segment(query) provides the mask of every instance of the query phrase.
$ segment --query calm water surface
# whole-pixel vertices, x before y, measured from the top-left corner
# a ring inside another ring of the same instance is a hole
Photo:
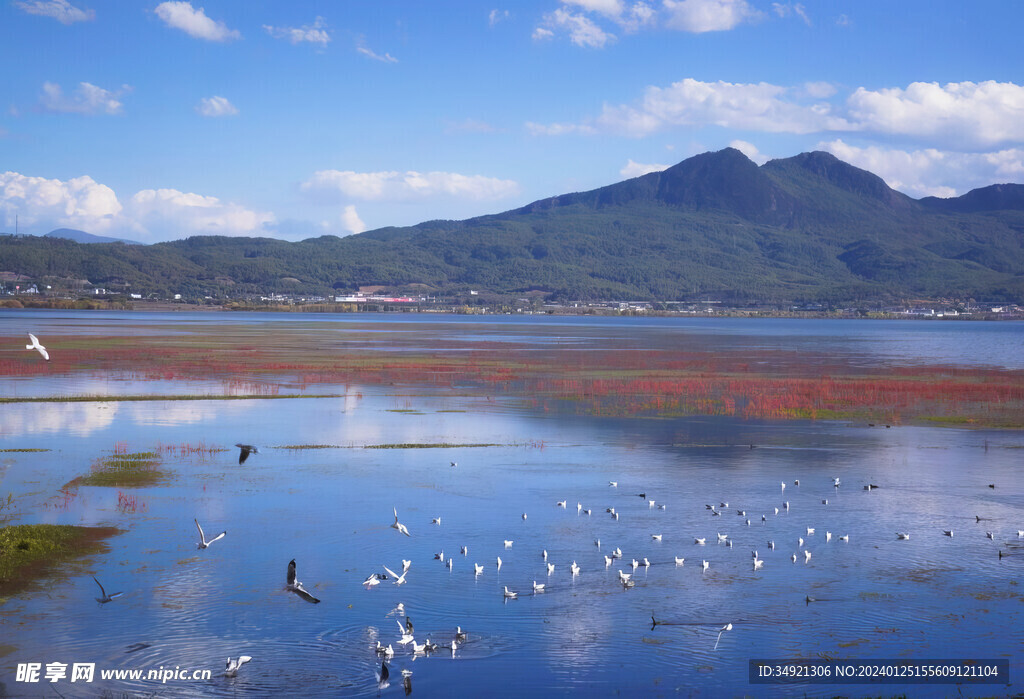
[[[18,662],[95,662],[102,669],[211,668],[213,680],[196,682],[97,681],[88,686],[57,683],[61,695],[248,696],[377,695],[375,642],[396,646],[388,695],[404,694],[399,670],[408,668],[416,695],[834,696],[949,696],[957,686],[766,686],[747,683],[747,661],[754,658],[1009,658],[1012,686],[962,687],[966,696],[1020,693],[1024,551],[1016,531],[1024,528],[1023,435],[1013,432],[721,419],[614,419],[536,414],[510,398],[351,385],[326,387],[341,397],[326,399],[9,404],[0,406],[0,449],[46,448],[38,453],[0,452],[0,491],[15,493],[19,523],[48,522],[121,527],[108,552],[64,568],[56,578],[0,604],[0,695],[54,696],[49,687],[15,682]],[[874,364],[964,364],[1022,368],[1022,327],[1015,324],[815,321],[504,319],[188,314],[0,313],[0,335],[9,346],[26,326],[45,334],[235,333],[277,346],[314,341],[346,348],[345,329],[358,328],[363,351],[490,340],[519,348],[688,346],[733,353],[766,349]],[[136,451],[189,442],[227,449],[213,454],[163,457],[164,483],[120,491],[137,497],[136,512],[118,509],[118,488],[81,487],[69,500],[58,492],[118,442]],[[0,380],[0,392],[27,395],[223,392],[218,381],[180,383],[74,376]],[[414,622],[416,639],[449,643],[458,624],[470,634],[465,645],[423,656],[397,644],[400,601]],[[283,590],[287,563],[294,557],[300,579],[323,603],[310,604]],[[413,561],[405,585],[359,583],[384,565],[398,571],[404,558]],[[465,448],[369,449],[365,446],[407,443],[497,445]],[[207,550],[196,551],[195,516],[208,533],[229,532]],[[253,656],[233,680],[218,676],[226,657]],[[124,597],[99,607],[91,574]],[[618,584],[618,570],[646,557],[630,590]],[[239,466],[233,443],[260,444],[261,452]],[[391,528],[393,506],[412,534],[408,539]],[[604,555],[618,546],[624,557],[607,568]],[[454,559],[451,571],[433,557],[440,551]],[[545,593],[531,594],[532,581],[546,583]],[[731,548],[716,542],[720,532],[735,542]],[[753,548],[766,563],[753,571]],[[704,506],[724,502],[720,517]],[[505,602],[504,585],[521,595]],[[650,626],[651,614],[673,625]],[[334,448],[288,449],[310,443]],[[542,550],[556,569],[548,576]]]

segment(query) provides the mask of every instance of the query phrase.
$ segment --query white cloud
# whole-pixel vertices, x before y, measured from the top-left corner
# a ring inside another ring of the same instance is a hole
[[[1024,141],[1024,85],[991,81],[978,83],[966,82],[944,84],[916,82],[905,88],[888,88],[879,90],[857,89],[847,100],[848,111],[861,129],[891,134],[899,134],[919,139],[937,139],[956,146],[987,148],[998,144]]]
[[[375,60],[387,63],[398,63],[398,59],[392,56],[388,52],[382,55],[378,54],[369,48],[365,46],[363,42],[359,41],[357,45],[356,50],[363,55]]]
[[[535,136],[557,136],[576,133],[575,134],[591,135],[597,133],[597,130],[590,126],[585,124],[555,123],[545,125],[534,122],[526,122],[524,126],[529,134]]]
[[[366,226],[359,216],[354,205],[347,205],[344,209],[341,218],[342,226],[352,234],[357,234],[367,230]]]
[[[749,142],[737,139],[730,142],[729,146],[738,150],[748,157],[752,161],[761,166],[770,159],[761,153],[757,147]]]
[[[754,9],[744,0],[663,0],[663,6],[669,17],[666,23],[669,28],[695,33],[730,30],[744,22],[760,18],[760,13]]]
[[[804,6],[800,3],[780,3],[776,2],[772,4],[772,9],[779,17],[784,18],[794,15],[800,17],[807,26],[811,26],[811,21]]]
[[[654,172],[658,172],[667,169],[670,165],[660,164],[642,164],[629,159],[626,165],[620,171],[620,175],[626,178],[633,178]]]
[[[804,83],[803,88],[804,92],[811,97],[817,99],[826,99],[836,94],[837,88],[831,83],[824,81],[819,81],[815,82],[808,82]]]
[[[227,98],[220,96],[212,96],[214,97],[202,98],[195,109],[200,115],[207,117],[220,117],[237,115],[239,111]]]
[[[47,82],[43,85],[40,105],[47,111],[65,113],[73,113],[90,115],[99,114],[119,114],[122,109],[121,95],[131,90],[129,86],[125,85],[117,92],[110,91],[87,82],[81,82],[72,94],[66,96],[58,84]]]
[[[66,0],[28,0],[15,2],[14,6],[27,13],[49,17],[53,18],[66,25],[76,22],[93,20],[95,16],[95,10],[82,10],[72,5]]]
[[[160,4],[154,10],[155,14],[169,26],[184,31],[192,37],[212,41],[225,41],[242,38],[240,32],[228,28],[223,22],[213,20],[206,15],[204,8],[194,9],[190,2],[171,0]]]
[[[106,232],[118,221],[122,208],[113,189],[96,182],[87,175],[66,181],[27,176],[11,171],[0,174],[0,209],[7,227],[12,227],[16,214],[24,230],[35,230],[40,234],[44,234],[55,228],[65,227],[85,230],[91,232]]]
[[[188,235],[214,235],[235,236],[260,234],[264,228],[275,223],[276,219],[272,213],[255,211],[231,202],[223,202],[216,197],[183,192],[173,189],[148,189],[137,192],[131,199],[128,212],[134,223],[147,234],[171,232],[173,237],[184,237]]]
[[[597,12],[613,18],[620,16],[624,9],[622,0],[562,0],[563,4],[570,5],[576,5],[587,11]]]
[[[774,132],[803,134],[826,130],[846,130],[851,127],[846,121],[831,114],[831,107],[826,103],[802,105],[791,99],[787,88],[766,83],[742,84],[719,81],[712,83],[699,81],[688,78],[664,88],[648,86],[641,102],[635,105],[606,106],[596,122],[602,129],[634,136],[644,136],[667,127],[685,125],[689,126],[716,125],[727,128]]]
[[[578,46],[592,48],[601,48],[617,39],[614,35],[606,32],[592,20],[583,14],[575,14],[560,7],[555,11],[544,15],[543,26],[536,28],[533,35],[535,39],[551,38],[558,31],[567,33],[572,43]]]
[[[488,16],[488,20],[489,26],[493,27],[500,22],[510,18],[510,12],[507,10],[492,9]]]
[[[446,195],[478,200],[501,199],[519,194],[519,185],[514,181],[482,176],[443,172],[422,173],[414,171],[401,172],[393,171],[369,172],[362,173],[351,171],[324,170],[315,172],[313,176],[301,185],[303,191],[332,198],[340,195],[365,200],[404,200]]]
[[[304,42],[318,44],[325,46],[331,41],[331,37],[326,27],[326,23],[323,18],[318,16],[313,24],[300,27],[276,27],[268,25],[263,25],[264,30],[272,37],[286,39],[293,44],[298,44]]]
[[[931,196],[948,197],[958,195],[977,187],[1024,178],[1024,149],[1016,148],[987,153],[965,153],[928,148],[910,151],[873,146],[857,147],[838,139],[817,144],[819,149],[828,151],[844,161],[872,172],[883,178],[889,186],[914,197]]]
[[[97,182],[87,175],[65,181],[6,172],[0,175],[0,224],[7,228],[13,228],[15,216],[19,219],[22,229],[35,234],[43,234],[60,227],[74,228],[97,234],[106,234],[150,241],[179,238],[197,234],[240,235],[258,234],[277,220],[272,213],[255,211],[234,203],[222,201],[215,197],[186,193],[171,189],[144,189],[128,199],[123,205],[112,188]]]

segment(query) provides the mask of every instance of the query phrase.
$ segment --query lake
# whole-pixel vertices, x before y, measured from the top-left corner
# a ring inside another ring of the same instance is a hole
[[[52,364],[0,377],[0,395],[23,397],[107,397],[111,400],[8,403],[0,409],[0,492],[14,494],[15,524],[54,523],[118,527],[107,552],[73,563],[0,605],[0,695],[51,696],[49,683],[17,682],[17,666],[29,662],[96,663],[94,683],[54,683],[62,696],[136,695],[215,696],[527,695],[856,696],[985,696],[1020,693],[1024,548],[1023,432],[829,420],[757,420],[715,415],[660,417],[580,413],[481,386],[375,382],[326,384],[291,375],[141,376],[128,361],[121,370],[51,372],[69,339],[50,346]],[[274,355],[305,349],[373,355],[426,351],[451,357],[487,345],[524,358],[551,353],[687,351],[792,367],[973,367],[1009,372],[1024,371],[1024,324],[971,322],[596,318],[0,311],[1,360],[39,366],[41,357],[23,349],[29,331],[46,338],[170,338],[199,354],[244,346]],[[1011,685],[755,685],[748,682],[748,660],[793,659],[1008,659]],[[118,452],[155,452],[159,479],[137,487],[66,486]],[[100,680],[99,669],[211,669],[208,680]],[[429,638],[443,647],[422,655],[398,643],[406,614],[414,623],[416,644]],[[376,641],[395,648],[389,687],[378,688]],[[286,569],[294,558],[299,579],[322,603],[312,604],[285,590]],[[370,573],[401,572],[403,559],[412,561],[404,584],[361,585]],[[232,394],[258,397],[235,400],[161,400],[159,396]],[[199,551],[194,519],[222,539]],[[252,656],[233,679],[221,675],[227,657]],[[100,606],[92,574],[121,597]],[[259,451],[239,465],[237,443],[257,444]],[[395,508],[410,537],[392,529]],[[468,636],[451,652],[456,625]],[[620,568],[635,585],[620,584]]]

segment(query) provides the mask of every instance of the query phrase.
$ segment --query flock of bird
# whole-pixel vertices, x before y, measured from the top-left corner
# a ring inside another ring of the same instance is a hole
[[[461,644],[467,642],[467,634],[457,625],[449,641],[440,645],[428,637],[420,644],[414,637],[414,625],[400,602],[389,614],[402,614],[405,622],[397,622],[399,634],[395,642],[385,646],[377,639],[374,651],[382,663],[375,674],[380,688],[388,686],[390,672],[387,663],[395,657],[394,643],[411,648],[413,658],[445,649],[454,657]],[[619,567],[617,581],[625,590],[635,586],[634,575],[638,568],[650,569],[652,562],[648,557],[632,558],[628,565],[623,565],[623,554],[620,547],[603,554],[605,570],[617,564],[631,568],[629,574]],[[362,583],[368,590],[386,581],[397,586],[405,585],[413,561],[403,558],[401,574],[382,564],[383,572],[372,572]],[[285,589],[313,605],[321,602],[297,579],[295,559],[288,562]],[[236,659],[228,658],[223,675],[234,678],[242,666],[253,659],[243,654]],[[797,538],[797,551],[790,555],[791,562],[796,563],[802,553],[804,563],[809,564],[813,556],[803,536]],[[208,540],[198,520],[194,519],[199,536],[198,549],[205,549],[226,536],[226,530]],[[253,445],[238,443],[239,452],[238,463],[243,465],[251,454],[260,454],[259,449]],[[705,510],[713,517],[722,517],[730,508],[729,502],[723,501],[717,505],[705,504]],[[31,341],[25,349],[36,351],[49,362],[49,353],[34,334],[28,334]],[[543,572],[546,578],[552,578],[557,566],[549,560],[548,550],[542,549],[540,555],[544,565]],[[412,536],[408,527],[399,521],[398,507],[393,507],[394,522],[389,526],[408,538]],[[102,595],[95,600],[102,605],[121,597],[123,592],[107,594],[102,584],[94,577]],[[667,510],[667,504],[648,498],[646,492],[636,493],[646,504],[648,509]],[[762,570],[765,562],[756,548],[751,551],[752,571]],[[539,595],[549,591],[549,582],[538,583],[534,578],[529,595]],[[454,568],[453,558],[442,551],[433,556],[450,570]],[[503,597],[506,601],[519,599],[521,592],[509,588],[506,582],[503,586]],[[718,544],[732,549],[734,538],[719,531],[716,535]],[[575,559],[567,567],[574,582],[581,574],[582,568]],[[790,503],[787,499],[772,509],[773,516],[790,512]],[[724,632],[733,630],[732,622],[717,628],[718,632],[714,646],[716,651]],[[751,520],[746,510],[735,508],[734,513],[741,518],[744,526],[751,527]],[[593,509],[576,502],[576,516],[592,516]],[[613,521],[618,521],[621,513],[615,506],[604,509]],[[473,562],[473,576],[478,578],[485,573],[485,565]],[[708,536],[693,537],[694,546],[707,546]],[[402,670],[403,682],[409,692],[411,671]],[[674,567],[683,567],[686,560],[684,556],[673,556]],[[664,533],[659,532],[650,534],[651,542],[663,542]],[[910,532],[896,532],[896,539],[905,541],[911,538]],[[702,574],[709,570],[710,562],[702,557],[700,568]],[[442,515],[431,519],[431,526],[442,527]],[[816,536],[816,527],[805,527],[805,537]],[[568,499],[554,502],[557,508],[568,509]],[[516,541],[505,538],[502,549],[511,549]],[[838,491],[842,484],[839,478],[833,478],[831,486]],[[772,539],[765,542],[769,551],[776,550],[776,542]],[[500,571],[504,562],[498,554],[495,558],[496,569]],[[851,540],[847,533],[837,537],[840,542],[847,543]],[[462,545],[459,553],[468,559],[468,546]],[[768,514],[760,514],[760,525],[767,525]],[[825,531],[824,542],[830,543],[834,533]],[[952,529],[941,531],[945,537],[953,538]],[[869,491],[879,488],[874,484],[867,484],[863,489]],[[595,548],[601,552],[601,539],[594,539]],[[996,534],[987,530],[986,538],[993,541]],[[618,488],[618,481],[608,481],[609,488]],[[780,482],[781,494],[785,494],[787,482]],[[1024,530],[1017,530],[1017,538],[1024,538]],[[821,504],[827,506],[830,499],[822,497]],[[795,480],[792,485],[799,488],[801,481]],[[520,517],[525,521],[529,518],[524,512]],[[456,467],[457,463],[452,461],[449,466]],[[806,602],[816,601],[808,596]],[[977,524],[983,520],[976,516]]]

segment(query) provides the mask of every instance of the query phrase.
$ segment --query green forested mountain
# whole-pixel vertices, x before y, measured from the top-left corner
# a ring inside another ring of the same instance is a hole
[[[0,270],[32,277],[85,279],[96,285],[131,284],[131,291],[223,296],[259,292],[327,293],[370,285],[423,285],[439,293],[470,288],[512,294],[541,289],[562,300],[611,298],[682,300],[709,296],[728,301],[860,301],[912,297],[966,297],[1002,301],[1024,301],[1024,184],[993,185],[956,198],[915,200],[889,188],[880,178],[819,151],[757,165],[735,149],[694,156],[668,169],[587,192],[559,195],[512,211],[461,221],[433,221],[406,228],[387,228],[343,238],[326,236],[293,243],[263,238],[196,237],[156,245],[82,244],[63,239],[0,237]]]

